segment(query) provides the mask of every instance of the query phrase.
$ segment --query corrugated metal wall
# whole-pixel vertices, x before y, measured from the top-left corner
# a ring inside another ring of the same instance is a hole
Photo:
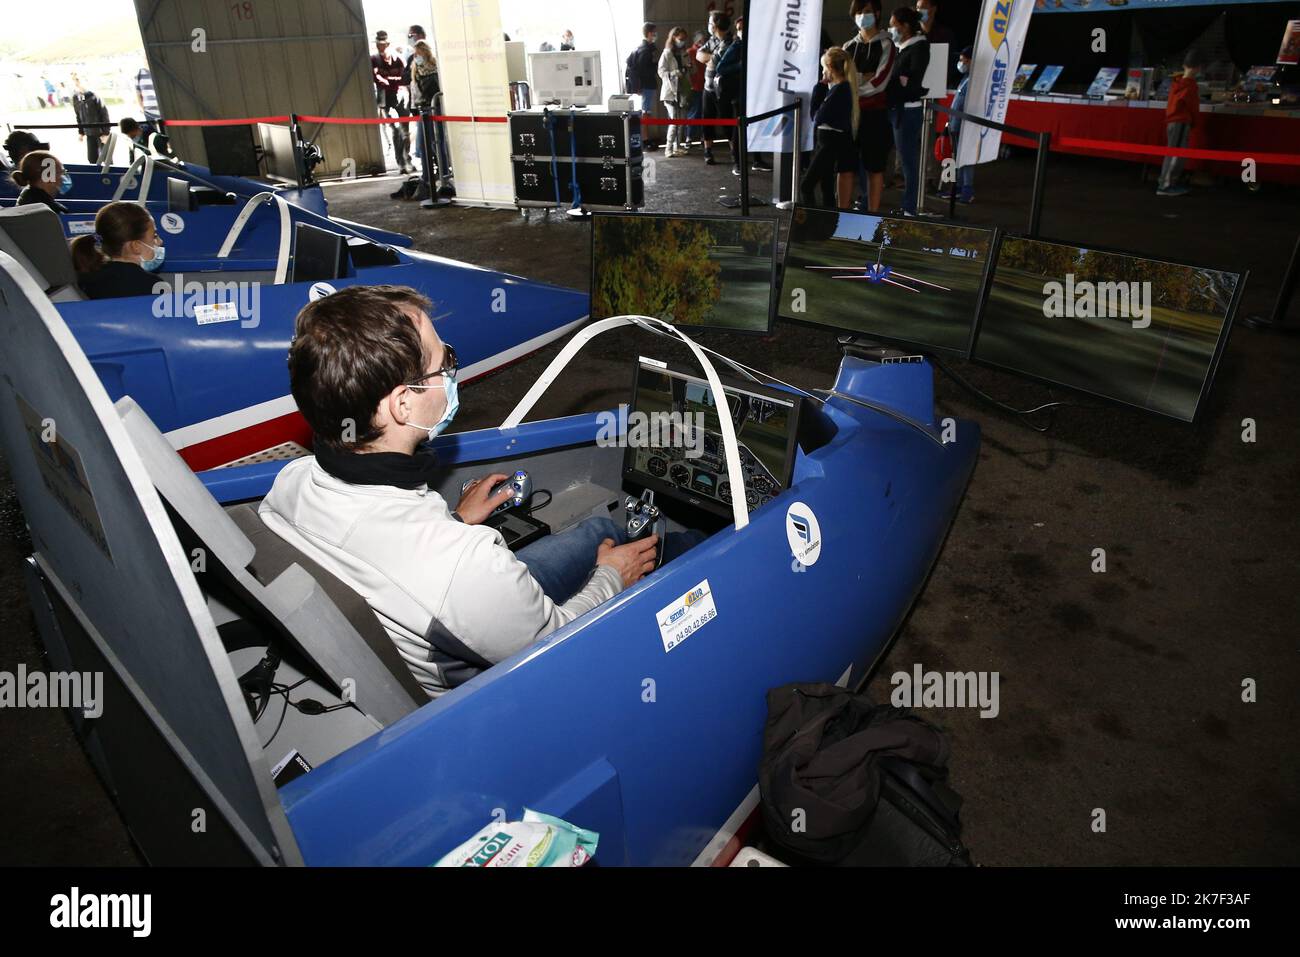
[[[170,118],[205,119],[288,114],[370,117],[377,114],[361,0],[134,0],[162,115]],[[304,125],[304,133],[324,150],[325,163],[315,171],[318,177],[340,174],[349,158],[357,175],[383,169],[382,146],[375,126]],[[197,128],[169,129],[177,153],[202,164],[206,161],[201,134]],[[195,52],[193,30],[206,32],[206,52]]]

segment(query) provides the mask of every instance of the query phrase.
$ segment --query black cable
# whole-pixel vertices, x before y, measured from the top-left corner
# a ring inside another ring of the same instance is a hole
[[[263,746],[263,750],[269,747],[282,728],[290,703],[289,693],[309,680],[305,677],[291,685],[275,684],[271,686],[271,694],[282,694],[284,698],[284,707],[278,723],[271,736]]]
[[[546,501],[540,504],[533,504],[530,499],[530,504],[526,510],[529,515],[534,511],[545,507],[553,502],[553,495],[550,490],[542,489],[534,490],[533,496],[544,493],[547,497]]]
[[[1044,434],[1054,426],[1056,408],[1075,407],[1057,400],[1037,406],[1031,409],[1017,409],[990,396],[967,381],[935,357],[929,356],[930,361],[942,372],[963,388],[980,399],[1020,419],[1022,424],[1034,431]],[[1046,425],[1039,427],[1027,421],[1027,417],[1043,411],[1050,411],[1050,416]]]

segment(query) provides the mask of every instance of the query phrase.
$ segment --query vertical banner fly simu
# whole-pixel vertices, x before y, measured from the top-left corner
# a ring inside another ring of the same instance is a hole
[[[810,150],[814,147],[813,132],[807,110],[813,88],[820,76],[820,36],[823,0],[749,0],[747,20],[755,26],[747,31],[746,78],[747,115],[760,115],[802,98],[804,110],[801,150]],[[792,114],[782,114],[748,127],[748,149],[761,152],[778,152],[788,149]]]
[[[1018,68],[1030,18],[1034,9],[1034,0],[984,0],[977,26],[970,81],[966,98],[966,112],[1000,123],[1005,122],[1011,83]],[[966,123],[959,134],[955,159],[958,167],[992,161],[997,158],[1001,139],[1001,131]]]

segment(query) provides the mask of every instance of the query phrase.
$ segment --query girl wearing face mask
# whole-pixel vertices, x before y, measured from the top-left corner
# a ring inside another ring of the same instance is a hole
[[[684,117],[691,101],[691,89],[684,54],[689,36],[683,27],[678,26],[671,30],[658,63],[658,74],[660,78],[659,99],[664,105],[670,119],[676,120]],[[671,124],[668,128],[665,157],[686,156],[687,150],[684,144],[690,139],[683,135],[683,127]]]
[[[21,189],[16,205],[44,204],[59,213],[66,213],[67,209],[54,198],[59,195],[65,194],[71,190],[73,183],[62,164],[54,154],[43,150],[35,150],[24,154],[18,168],[11,175],[11,181]]]
[[[890,22],[890,35],[898,50],[896,65],[886,90],[887,110],[904,176],[904,193],[902,207],[903,215],[915,215],[917,207],[918,173],[922,131],[923,99],[928,91],[922,84],[929,61],[929,45],[921,29],[920,20],[915,10],[909,7],[899,7],[893,12]]]
[[[857,96],[860,114],[856,144],[858,155],[857,171],[839,174],[839,194],[841,206],[847,207],[852,197],[855,175],[859,177],[866,194],[866,210],[878,213],[884,185],[884,173],[893,138],[886,108],[886,89],[893,74],[896,57],[894,45],[881,20],[880,0],[853,0],[849,11],[859,32],[842,47],[852,60],[858,77]]]
[[[95,218],[95,236],[78,236],[70,245],[80,288],[91,299],[153,295],[157,279],[155,275],[164,262],[165,250],[158,236],[152,216],[143,208],[133,203],[112,202],[102,208]]]

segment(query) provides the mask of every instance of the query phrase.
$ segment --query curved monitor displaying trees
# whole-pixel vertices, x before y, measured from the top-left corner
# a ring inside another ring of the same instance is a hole
[[[1240,274],[1060,243],[1004,236],[997,257],[987,303],[972,353],[974,360],[1032,378],[1078,390],[1188,422],[1193,421],[1210,385],[1245,278]]]

